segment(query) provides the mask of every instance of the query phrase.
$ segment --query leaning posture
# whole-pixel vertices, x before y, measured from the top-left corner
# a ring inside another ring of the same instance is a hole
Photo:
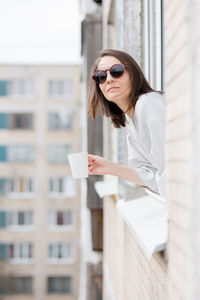
[[[106,49],[101,51],[91,70],[91,77],[89,81],[88,100],[88,113],[94,120],[98,113],[109,118],[114,126],[118,128],[126,127],[127,135],[126,137],[128,149],[128,158],[129,166],[122,165],[99,156],[88,154],[88,170],[89,174],[98,175],[110,174],[145,187],[156,193],[160,194],[164,197],[164,190],[163,186],[165,170],[165,157],[164,153],[165,141],[165,105],[163,93],[159,91],[155,91],[146,80],[144,75],[137,63],[130,55],[122,51],[110,49]]]

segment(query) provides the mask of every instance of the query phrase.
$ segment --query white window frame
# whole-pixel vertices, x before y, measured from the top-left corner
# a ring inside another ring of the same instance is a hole
[[[72,231],[74,229],[75,225],[75,221],[74,212],[70,210],[64,211],[60,211],[50,210],[48,214],[48,230],[51,231]],[[57,214],[62,212],[63,213],[70,213],[71,215],[71,224],[65,225],[64,223],[63,225],[57,224]]]
[[[72,79],[70,78],[66,79],[50,79],[48,85],[48,93],[50,98],[63,99],[68,98],[72,98],[74,94],[74,83]]]
[[[75,114],[73,109],[69,109],[69,107],[66,111],[66,108],[62,107],[63,108],[59,111],[49,111],[48,114],[48,129],[51,131],[58,131],[63,130],[72,131],[74,126],[74,122]]]
[[[162,51],[163,53],[162,36],[162,0],[144,0],[144,59],[145,66],[144,70],[145,76],[152,87],[157,90],[163,90],[163,72],[162,68],[163,62],[162,63],[163,58]]]
[[[35,151],[34,146],[30,145],[9,145],[8,148],[8,161],[12,163],[33,163],[35,159]]]
[[[31,257],[29,257],[29,248],[32,248],[31,251],[32,255],[33,254],[33,245],[30,243],[16,243],[11,245],[13,245],[13,257],[11,257],[9,258],[9,262],[13,264],[32,264],[33,262],[33,256]],[[9,246],[11,246],[10,244]]]
[[[73,264],[74,262],[74,246],[72,243],[68,242],[69,243],[57,242],[53,242],[48,245],[48,263],[51,264]],[[62,257],[58,257],[59,255],[59,251],[61,251],[62,255]],[[70,255],[66,256],[64,255],[65,251]],[[52,253],[54,255],[50,256],[50,254],[50,250]],[[51,246],[51,250],[50,249]],[[60,248],[62,249],[59,249]]]
[[[14,210],[10,210],[12,211],[8,211],[7,214],[9,217],[9,221],[12,220],[12,222],[7,224],[7,229],[13,231],[33,231],[34,229],[34,215],[33,211],[29,210],[23,211]],[[24,213],[24,224],[19,225],[19,215],[20,213]],[[31,221],[28,220],[30,219]]]
[[[48,181],[48,197],[52,199],[55,198],[74,198],[76,195],[76,183],[74,179],[70,176],[66,176],[64,177],[50,177]],[[59,188],[59,181],[63,182],[62,183],[62,190],[60,193]],[[51,190],[51,185],[53,185],[53,190]]]
[[[47,146],[47,154],[48,162],[54,164],[63,164],[67,163],[67,156],[68,154],[73,152],[73,148],[72,145],[58,145],[56,144],[52,145],[52,144]]]
[[[12,199],[18,198],[20,199],[24,198],[28,199],[32,199],[35,195],[34,188],[34,181],[32,177],[24,177],[20,176],[22,177],[15,177],[7,178],[7,196]],[[22,192],[20,192],[20,185],[22,180],[22,182],[24,191]],[[32,190],[29,189],[30,183],[32,186]],[[11,189],[11,185],[13,185],[14,189],[12,191]]]
[[[26,98],[28,99],[32,99],[34,95],[34,90],[33,92],[34,87],[34,83],[32,78],[23,78],[19,79],[12,79],[8,80],[8,96],[15,99],[16,98],[22,99]]]

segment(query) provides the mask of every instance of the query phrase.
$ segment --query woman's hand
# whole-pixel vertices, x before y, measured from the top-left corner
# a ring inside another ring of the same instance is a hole
[[[103,158],[103,157],[88,154],[88,174],[91,175],[112,175],[117,176],[125,180],[133,182],[140,185],[145,186],[145,185],[140,179],[136,171],[132,168],[130,168],[124,165],[119,164]]]
[[[111,168],[109,168],[112,163],[111,161],[107,160],[102,157],[88,154],[88,174],[93,175],[101,175],[110,174],[109,169]]]

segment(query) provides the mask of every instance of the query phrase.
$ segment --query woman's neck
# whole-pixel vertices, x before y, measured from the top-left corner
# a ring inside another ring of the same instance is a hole
[[[133,107],[127,112],[126,113],[133,121],[134,117],[134,108]]]

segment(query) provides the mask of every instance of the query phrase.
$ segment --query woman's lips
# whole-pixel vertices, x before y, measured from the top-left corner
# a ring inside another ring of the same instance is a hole
[[[109,88],[108,88],[107,92],[117,89],[119,87],[111,87]]]

